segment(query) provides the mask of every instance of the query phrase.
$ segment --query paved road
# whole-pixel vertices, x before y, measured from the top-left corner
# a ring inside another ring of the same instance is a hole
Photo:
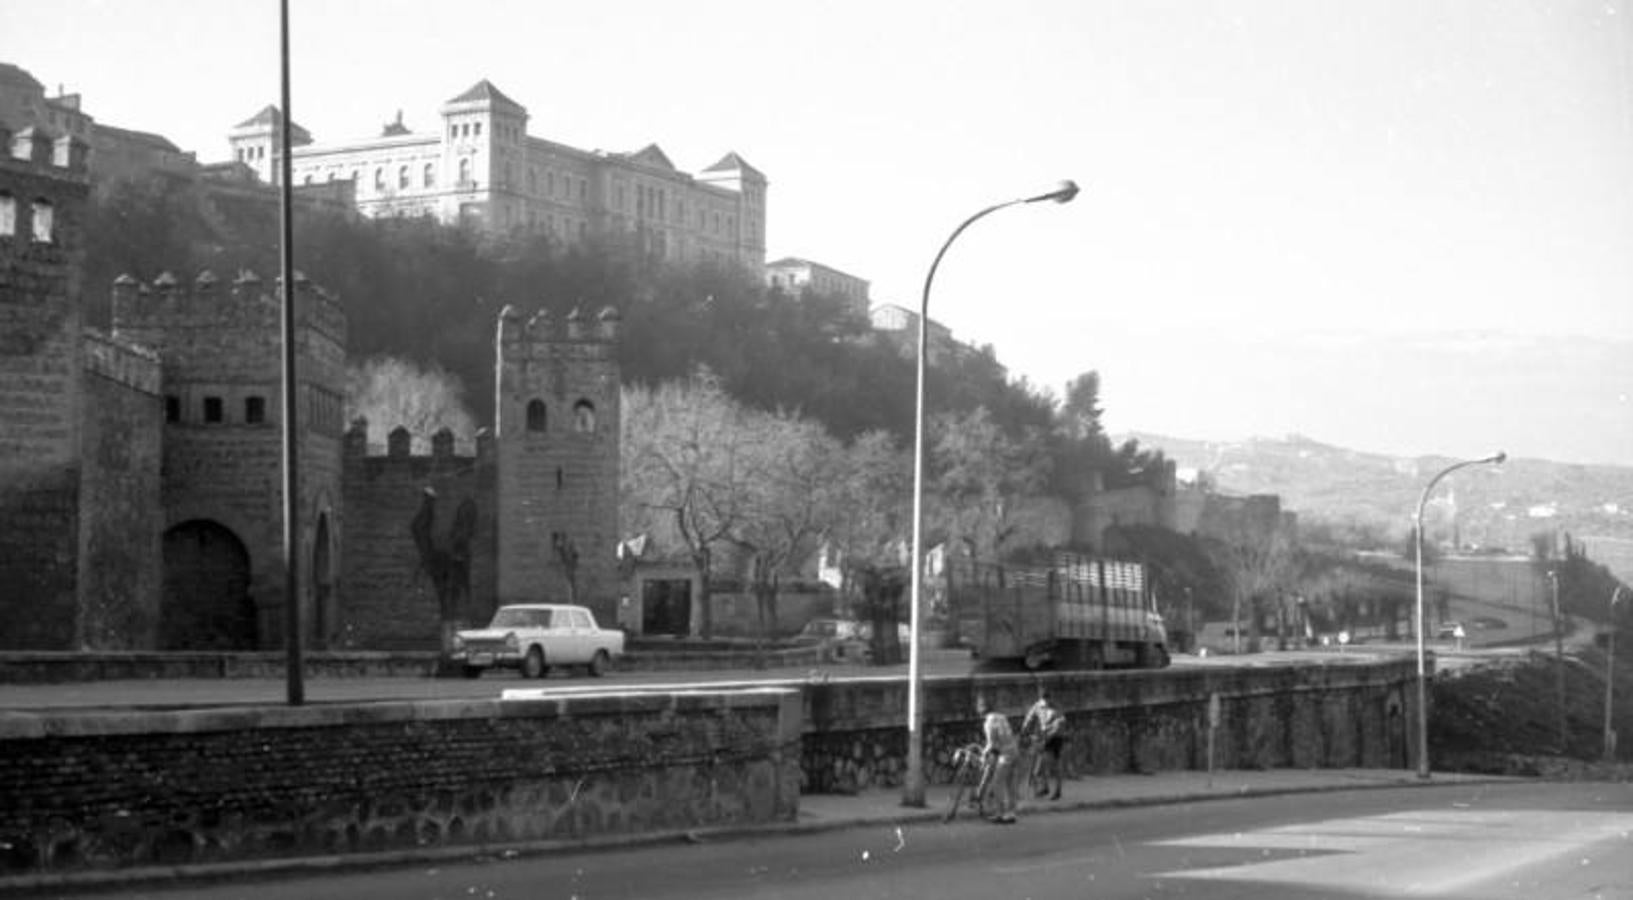
[[[127,889],[120,895],[157,900],[301,898],[347,900],[434,898],[580,898],[584,900],[690,900],[765,897],[799,900],[837,897],[984,900],[991,898],[1208,898],[1270,900],[1407,896],[1493,900],[1556,898],[1633,898],[1633,786],[1629,785],[1512,783],[1444,786],[1267,797],[1028,815],[1015,827],[963,820],[953,824],[881,824],[817,833],[519,857],[183,887]]]
[[[729,669],[689,672],[614,672],[600,679],[556,671],[543,681],[525,680],[510,672],[491,673],[478,680],[405,677],[307,678],[304,683],[306,701],[313,703],[370,701],[496,698],[509,688],[544,688],[552,690],[607,690],[629,685],[732,683],[803,683],[811,679],[900,679],[906,677],[906,665],[872,667],[832,663],[811,668]],[[239,679],[137,679],[55,684],[0,684],[0,710],[119,709],[285,703],[287,688],[283,678]],[[1276,665],[1303,662],[1371,661],[1401,652],[1392,648],[1379,651],[1350,650],[1346,653],[1314,651],[1269,652],[1250,656],[1174,657],[1174,667]],[[926,676],[958,676],[971,674],[976,663],[963,653],[939,651],[927,654],[923,666]]]

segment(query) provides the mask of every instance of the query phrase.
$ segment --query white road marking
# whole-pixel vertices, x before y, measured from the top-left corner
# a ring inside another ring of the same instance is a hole
[[[1156,842],[1157,846],[1300,852],[1298,856],[1198,869],[1153,873],[1152,878],[1182,878],[1296,884],[1402,895],[1432,896],[1463,890],[1536,864],[1561,857],[1593,858],[1596,854],[1615,854],[1626,859],[1633,851],[1633,813],[1448,809],[1340,819],[1241,833],[1220,833]]]

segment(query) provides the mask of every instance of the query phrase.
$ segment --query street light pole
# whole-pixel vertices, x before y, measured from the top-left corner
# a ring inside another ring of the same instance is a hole
[[[1048,192],[1009,200],[986,207],[964,220],[941,245],[927,274],[922,291],[917,348],[914,440],[913,520],[910,565],[910,640],[909,653],[906,768],[903,789],[902,806],[925,807],[925,784],[923,766],[921,636],[921,588],[923,564],[923,499],[925,419],[925,399],[928,311],[932,285],[940,262],[956,239],[973,223],[996,211],[1012,206],[1047,201],[1067,204],[1080,192],[1075,182],[1066,179]]]
[[[1427,701],[1424,622],[1423,521],[1424,510],[1429,496],[1436,484],[1455,471],[1470,466],[1488,464],[1501,465],[1506,459],[1506,453],[1498,452],[1492,456],[1480,459],[1458,462],[1440,471],[1430,480],[1421,493],[1414,516],[1415,546],[1416,593],[1414,632],[1416,640],[1417,748],[1416,760],[1417,777],[1426,780],[1430,778],[1427,731]]]
[[[1556,699],[1555,710],[1558,751],[1562,756],[1566,754],[1567,742],[1567,733],[1565,707],[1566,697],[1563,652],[1563,632],[1559,594],[1559,581],[1557,569],[1547,572],[1552,588],[1552,604],[1551,608],[1552,626],[1556,644],[1555,682],[1556,688]]]
[[[1612,725],[1615,640],[1617,630],[1615,616],[1615,607],[1624,588],[1618,583],[1612,594],[1609,605],[1606,674],[1604,709],[1603,750],[1604,763],[1614,762],[1616,735]]]

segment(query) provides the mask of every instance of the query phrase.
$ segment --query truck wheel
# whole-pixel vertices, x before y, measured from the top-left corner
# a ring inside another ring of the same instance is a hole
[[[535,646],[530,648],[523,661],[521,673],[524,678],[533,679],[542,679],[547,675],[548,671],[542,650]]]
[[[605,650],[597,650],[588,666],[588,674],[593,677],[603,677],[610,665],[611,659]]]

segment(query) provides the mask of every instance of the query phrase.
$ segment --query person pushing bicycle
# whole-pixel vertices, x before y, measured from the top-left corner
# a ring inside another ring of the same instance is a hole
[[[983,733],[985,741],[982,751],[984,757],[995,760],[990,769],[990,775],[977,790],[977,798],[987,789],[996,790],[997,811],[991,821],[1002,824],[1016,823],[1016,803],[1014,782],[1015,766],[1019,753],[1019,742],[1006,716],[990,709],[984,696],[977,696],[977,712],[983,717]]]
[[[1041,751],[1034,761],[1028,784],[1040,782],[1035,795],[1042,798],[1047,795],[1053,800],[1060,800],[1063,780],[1061,757],[1065,736],[1066,717],[1050,702],[1046,688],[1039,687],[1037,700],[1028,710],[1021,728],[1023,740],[1035,740],[1041,743]],[[1052,795],[1047,788],[1051,777],[1054,783]]]

